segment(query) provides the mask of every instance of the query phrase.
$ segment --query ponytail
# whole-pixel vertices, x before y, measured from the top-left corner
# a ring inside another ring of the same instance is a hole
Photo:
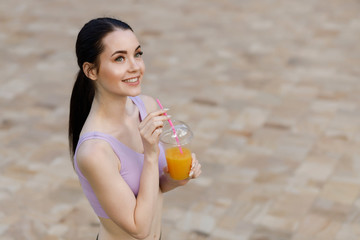
[[[79,70],[76,80],[74,84],[71,96],[70,103],[69,126],[68,135],[71,154],[73,157],[78,142],[80,133],[85,122],[89,114],[94,96],[95,92],[94,86],[91,79],[87,78],[82,70]]]
[[[82,67],[85,62],[92,63],[98,71],[100,65],[99,60],[99,56],[104,48],[102,40],[107,34],[117,29],[130,30],[132,31],[131,27],[126,23],[116,19],[110,18],[98,18],[92,20],[85,24],[78,34],[76,42],[76,50],[77,62],[80,69],[77,76],[73,89],[70,101],[69,125],[68,134],[70,151],[72,156],[74,155],[79,140],[79,136],[85,122],[89,114],[95,93],[95,87],[93,81],[86,77]]]

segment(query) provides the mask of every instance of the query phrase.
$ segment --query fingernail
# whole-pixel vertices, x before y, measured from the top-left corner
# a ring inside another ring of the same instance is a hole
[[[167,108],[163,108],[164,111],[169,111],[171,109]]]
[[[171,115],[167,115],[168,119],[169,118],[173,117]]]
[[[190,177],[192,177],[193,173],[193,171],[190,171],[189,176]]]

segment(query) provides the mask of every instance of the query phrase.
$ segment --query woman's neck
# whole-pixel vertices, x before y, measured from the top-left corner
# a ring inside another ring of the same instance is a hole
[[[95,95],[90,112],[88,118],[94,125],[94,127],[99,127],[103,128],[105,126],[118,128],[125,123],[134,119],[135,114],[139,115],[138,110],[132,102],[127,96],[117,96],[116,98],[112,98],[108,97],[106,98]]]

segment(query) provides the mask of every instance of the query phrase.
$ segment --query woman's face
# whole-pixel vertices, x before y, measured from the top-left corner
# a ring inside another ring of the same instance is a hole
[[[99,58],[100,62],[96,81],[97,91],[101,94],[107,93],[125,96],[138,96],[141,92],[141,84],[143,75],[145,70],[145,66],[142,57],[141,58],[142,53],[140,45],[134,33],[130,30],[122,30],[118,29],[110,33],[103,38],[104,49]]]

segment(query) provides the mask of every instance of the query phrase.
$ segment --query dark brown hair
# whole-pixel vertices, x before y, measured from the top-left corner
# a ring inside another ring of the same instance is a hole
[[[98,18],[90,21],[84,25],[77,36],[76,49],[77,62],[80,69],[77,75],[73,88],[70,101],[69,125],[68,134],[70,151],[72,156],[74,155],[79,138],[80,133],[90,111],[95,92],[95,88],[92,80],[89,79],[85,74],[83,70],[83,64],[86,62],[92,63],[98,70],[99,66],[98,59],[104,48],[102,41],[105,36],[111,32],[115,31],[116,29],[129,30],[133,31],[131,27],[125,22],[111,18]]]

